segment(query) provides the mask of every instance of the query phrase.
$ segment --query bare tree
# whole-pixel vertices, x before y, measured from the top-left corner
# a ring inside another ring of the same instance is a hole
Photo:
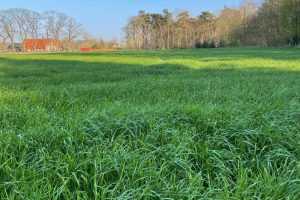
[[[164,9],[163,12],[164,25],[166,30],[166,48],[169,49],[170,49],[170,41],[171,43],[170,39],[171,31],[172,17],[172,13],[171,13],[166,9]]]
[[[16,29],[19,37],[20,37],[21,41],[24,41],[28,37],[30,30],[29,21],[30,13],[31,11],[25,9],[21,9],[17,8],[18,9],[11,9],[10,12],[12,12],[12,16],[14,21],[15,21],[16,25]]]
[[[198,22],[200,26],[201,34],[201,43],[206,42],[210,45],[214,44],[216,40],[216,20],[215,16],[211,13],[207,11],[203,11],[198,17]]]
[[[178,36],[178,42],[177,40],[178,47],[183,48],[188,48],[189,46],[188,38],[190,31],[190,15],[188,11],[182,11],[178,13],[176,17],[177,18],[177,22]]]
[[[30,37],[34,39],[38,39],[41,29],[42,22],[42,18],[41,14],[32,11],[29,15],[27,21],[28,19],[29,35]],[[37,46],[37,42],[35,42],[34,45],[34,50],[36,50]]]
[[[68,45],[68,49],[70,52],[71,48],[71,42],[75,39],[79,37],[83,34],[84,30],[81,24],[77,22],[74,18],[69,17],[67,20],[65,27],[66,37]]]
[[[42,18],[41,14],[32,11],[28,17],[29,34],[33,39],[37,39],[39,37],[39,33],[41,29],[42,22]]]
[[[217,42],[222,46],[232,45],[232,44],[236,43],[235,38],[233,38],[233,30],[239,28],[241,23],[242,23],[242,18],[241,13],[238,9],[234,8],[230,8],[225,6],[220,12],[220,13],[217,19],[216,31],[217,37]]]
[[[56,41],[58,41],[63,37],[65,28],[66,26],[68,17],[65,14],[54,11],[48,11],[44,13],[45,24],[46,32],[46,36],[47,38],[51,38]]]
[[[7,48],[6,41],[8,37],[3,33],[1,29],[0,30],[0,37],[2,41],[1,42],[1,49],[2,51],[6,51]]]
[[[14,19],[12,10],[5,10],[0,12],[0,29],[3,31],[1,31],[4,36],[4,38],[9,38],[12,49],[12,51],[15,51],[14,45],[16,29],[16,25]]]
[[[240,10],[242,18],[242,25],[241,23],[242,29],[242,38],[241,38],[243,45],[246,45],[247,37],[247,29],[248,31],[247,27],[249,23],[252,18],[256,13],[256,5],[255,1],[251,0],[245,0],[241,3],[240,8]]]
[[[159,48],[164,49],[164,45],[163,30],[163,16],[160,14],[151,14],[151,19],[150,23],[151,23],[152,38],[154,46],[154,48]]]

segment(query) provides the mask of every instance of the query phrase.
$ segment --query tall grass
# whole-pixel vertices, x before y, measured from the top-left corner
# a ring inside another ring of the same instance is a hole
[[[300,49],[215,49],[211,50],[191,50],[136,52],[105,52],[89,54],[54,54],[0,55],[0,199],[300,199]]]

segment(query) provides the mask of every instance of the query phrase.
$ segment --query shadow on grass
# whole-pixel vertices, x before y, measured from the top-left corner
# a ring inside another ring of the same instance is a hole
[[[274,77],[278,83],[286,84],[287,82],[296,83],[295,81],[299,79],[300,71],[295,71],[281,70],[269,68],[243,68],[221,67],[211,66],[209,62],[206,67],[194,69],[178,64],[159,64],[151,65],[129,64],[106,62],[89,62],[81,61],[59,60],[45,60],[41,59],[29,60],[2,58],[0,72],[2,75],[0,78],[0,84],[9,88],[30,89],[47,87],[62,84],[83,84],[87,85],[90,83],[108,83],[132,81],[141,79],[166,80],[170,80],[175,79],[179,81],[192,80],[215,80],[217,79],[223,81],[225,85],[229,81],[236,81],[243,82],[256,80],[269,81],[266,77],[269,77],[271,81]]]

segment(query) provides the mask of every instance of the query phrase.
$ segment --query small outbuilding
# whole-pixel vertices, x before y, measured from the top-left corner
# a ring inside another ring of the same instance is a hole
[[[22,50],[22,45],[18,43],[13,43],[15,44],[11,44],[7,46],[7,50],[10,52],[21,52]]]

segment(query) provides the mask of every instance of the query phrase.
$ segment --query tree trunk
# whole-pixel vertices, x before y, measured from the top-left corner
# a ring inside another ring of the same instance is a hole
[[[69,39],[68,42],[68,50],[70,53],[71,49],[71,39]]]
[[[3,37],[2,42],[2,47],[1,47],[3,51],[6,51],[7,49],[6,40],[7,39]]]
[[[167,48],[170,49],[170,27],[168,23],[167,37]]]
[[[14,40],[11,36],[10,38],[11,48],[13,52],[15,52],[14,41]]]

